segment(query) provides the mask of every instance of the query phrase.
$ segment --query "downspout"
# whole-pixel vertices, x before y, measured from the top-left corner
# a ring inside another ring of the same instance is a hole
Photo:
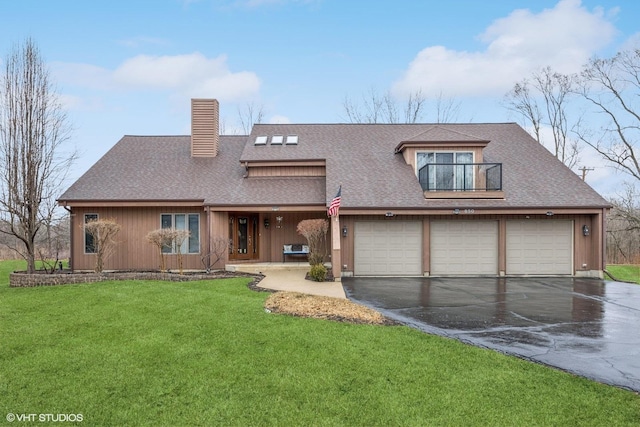
[[[601,242],[602,248],[601,250],[602,256],[601,267],[603,273],[606,269],[606,232],[607,234],[606,225],[606,220],[607,208],[603,208],[601,218],[601,231],[602,229]]]
[[[65,205],[63,205],[63,207],[68,213],[69,211],[70,231],[69,229],[70,235],[69,233],[70,241],[70,245],[69,262],[68,262],[70,271],[73,271],[73,264],[74,242],[74,228],[73,219],[74,213],[73,215],[72,210]]]
[[[211,271],[211,210],[210,206],[206,207],[207,230],[207,240],[206,271],[209,272]]]

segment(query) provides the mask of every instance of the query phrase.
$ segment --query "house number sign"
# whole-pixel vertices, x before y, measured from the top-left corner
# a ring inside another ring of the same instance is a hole
[[[461,213],[466,214],[474,214],[475,212],[475,210],[473,209],[466,209],[462,210],[458,209],[454,209],[453,212],[453,213],[457,215]]]

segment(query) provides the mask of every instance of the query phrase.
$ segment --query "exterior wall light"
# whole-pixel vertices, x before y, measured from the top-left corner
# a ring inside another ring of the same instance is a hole
[[[265,218],[264,221],[264,227],[265,229],[269,229],[270,225],[270,221],[269,218]]]
[[[346,225],[342,227],[342,235],[343,237],[347,237],[348,233],[348,229]]]
[[[582,230],[584,236],[589,236],[590,234],[590,230],[587,224],[583,225]]]

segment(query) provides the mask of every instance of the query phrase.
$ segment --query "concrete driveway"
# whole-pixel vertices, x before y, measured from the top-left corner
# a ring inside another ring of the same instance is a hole
[[[594,279],[564,278],[343,278],[342,282],[348,298],[377,309],[387,316],[426,332],[453,338],[478,346],[493,349],[548,365],[604,383],[640,392],[640,285],[611,282]]]

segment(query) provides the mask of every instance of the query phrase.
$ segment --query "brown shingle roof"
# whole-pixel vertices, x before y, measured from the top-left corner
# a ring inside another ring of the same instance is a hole
[[[451,142],[490,142],[474,136],[466,134],[457,130],[438,125],[435,125],[423,132],[404,141],[413,142],[421,142],[425,141],[444,142],[448,141]]]
[[[190,153],[190,138],[186,136],[125,136],[101,159],[60,197],[60,201],[185,200],[200,200],[205,204],[221,206],[238,206],[327,205],[342,184],[342,208],[421,209],[437,208],[604,207],[610,205],[573,172],[567,168],[515,123],[500,124],[309,124],[255,125],[250,136],[221,136],[219,156],[212,158],[191,158]],[[504,200],[425,200],[413,170],[394,149],[403,141],[451,138],[458,134],[461,141],[490,141],[484,150],[484,162],[503,162],[503,180]],[[326,180],[322,178],[244,178],[245,170],[241,162],[267,160],[326,160]],[[256,146],[253,142],[258,135],[298,135],[298,145],[267,145]]]

